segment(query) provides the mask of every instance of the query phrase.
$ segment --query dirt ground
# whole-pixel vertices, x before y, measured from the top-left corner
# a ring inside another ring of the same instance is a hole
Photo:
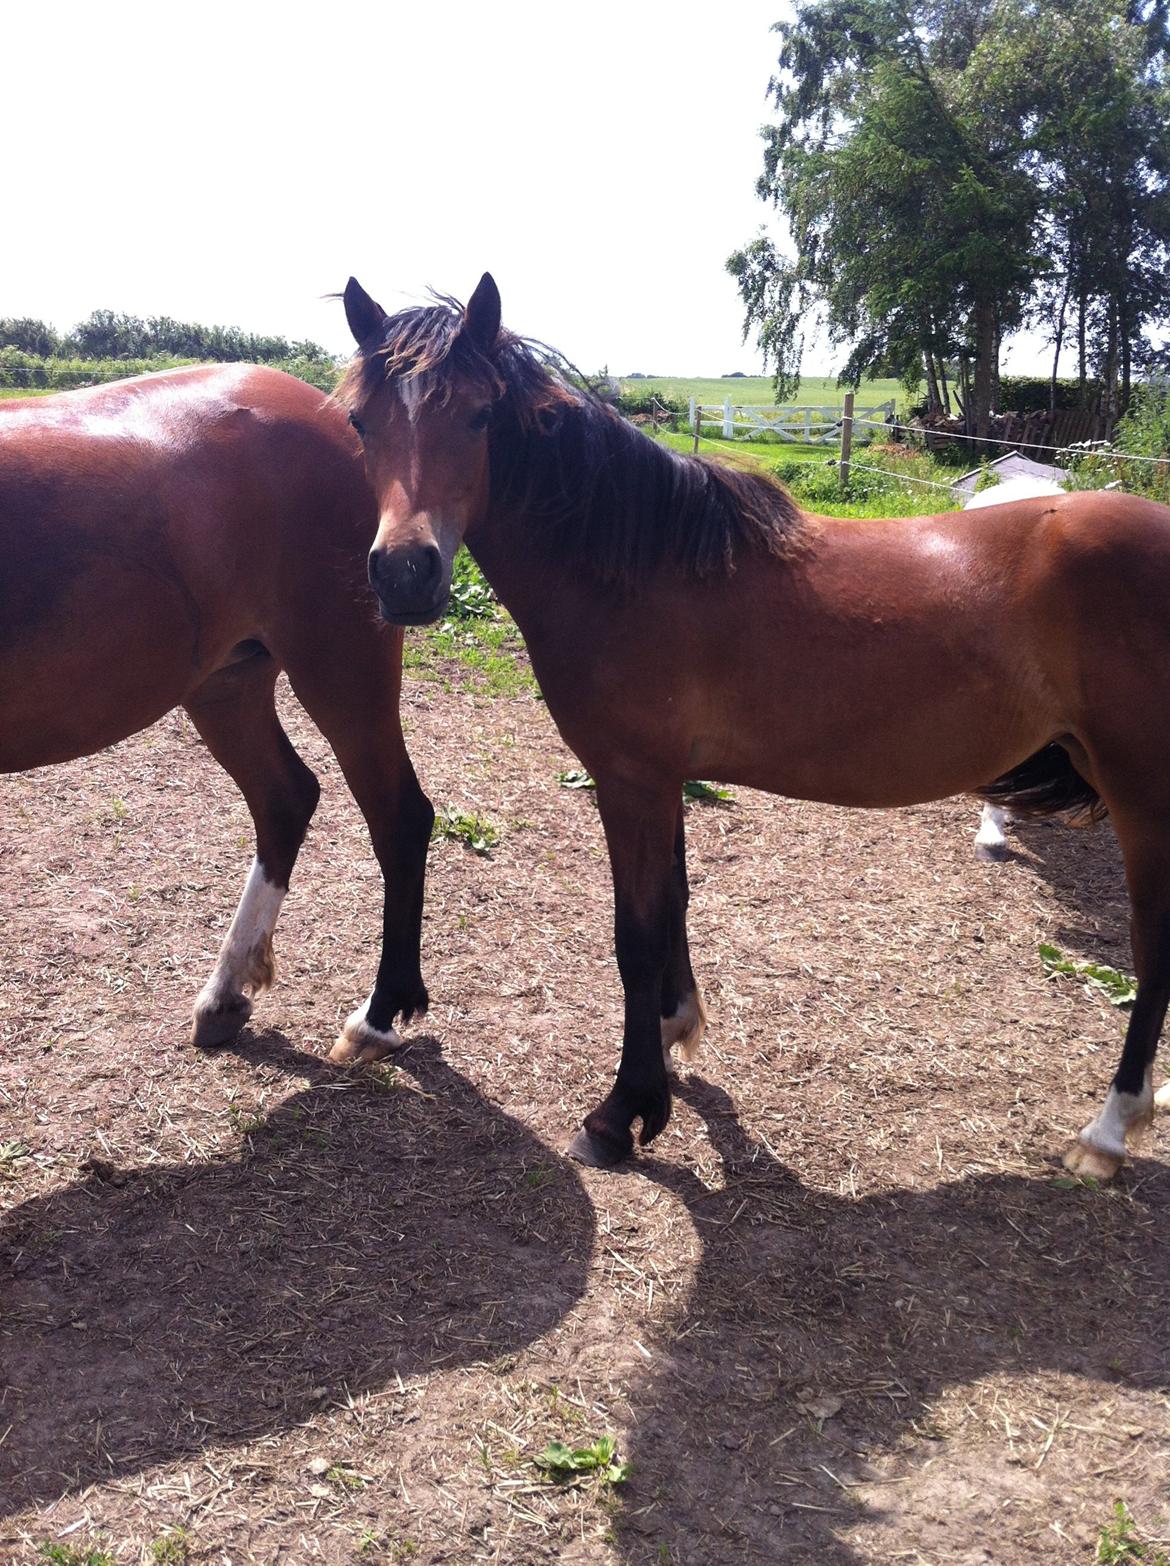
[[[392,1066],[347,1076],[323,1062],[339,1022],[368,989],[376,963],[381,884],[358,816],[324,744],[289,700],[286,719],[326,790],[277,933],[278,981],[237,1046],[199,1056],[187,1044],[188,1016],[230,917],[252,850],[246,811],[180,714],[98,758],[0,782],[0,1561],[85,1560],[92,1549],[118,1562],[566,1562],[573,1566],[1088,1564],[1118,1497],[1155,1541],[1170,1529],[1170,1127],[1110,1190],[1063,1179],[1058,1152],[1099,1103],[1117,1061],[1123,1017],[1079,982],[1045,977],[1038,943],[1128,969],[1121,875],[1109,830],[1022,829],[1013,863],[976,865],[970,802],[857,814],[737,792],[730,807],[691,806],[692,947],[712,1026],[665,1135],[626,1171],[607,1175],[572,1165],[558,1151],[611,1080],[621,1030],[607,866],[593,797],[557,783],[571,761],[533,694],[488,699],[454,668],[445,684],[411,678],[404,707],[412,755],[435,803],[486,814],[503,835],[488,859],[442,841],[432,851],[423,951],[433,1010]],[[553,1484],[533,1462],[551,1439],[582,1445],[612,1434],[629,1480]]]

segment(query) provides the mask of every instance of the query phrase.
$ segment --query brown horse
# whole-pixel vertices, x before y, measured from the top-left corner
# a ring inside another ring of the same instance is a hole
[[[453,552],[463,537],[522,630],[548,706],[564,737],[594,776],[614,876],[616,953],[625,991],[625,1030],[616,1083],[573,1144],[577,1156],[605,1165],[630,1152],[635,1118],[647,1143],[669,1116],[668,1048],[696,1046],[705,1018],[688,957],[681,781],[711,776],[795,797],[853,806],[900,806],[976,790],[1021,814],[1112,812],[1126,862],[1139,988],[1119,1068],[1103,1109],[1065,1157],[1071,1169],[1109,1177],[1125,1157],[1127,1136],[1152,1117],[1152,1062],[1170,994],[1170,509],[1121,494],[1080,494],[896,522],[804,516],[774,482],[666,451],[577,386],[550,352],[501,329],[499,293],[486,275],[464,311],[448,300],[388,317],[352,279],[345,304],[361,352],[339,391],[361,436],[381,513],[369,569],[386,618],[399,625],[433,621],[447,602]]]
[[[254,995],[273,981],[272,930],[320,791],[315,776],[296,754],[277,717],[273,692],[280,669],[333,748],[368,825],[385,880],[383,953],[373,994],[348,1020],[335,1051],[346,1058],[374,1055],[395,1039],[393,1021],[426,1008],[419,945],[425,859],[433,815],[405,751],[398,715],[402,637],[366,609],[365,556],[378,512],[343,412],[312,387],[269,368],[233,366],[186,369],[55,396],[0,403],[0,773],[65,761],[108,747],[182,704],[211,753],[237,784],[255,821],[256,856],[218,961],[195,1006],[193,1039],[202,1046],[226,1042],[248,1021]]]

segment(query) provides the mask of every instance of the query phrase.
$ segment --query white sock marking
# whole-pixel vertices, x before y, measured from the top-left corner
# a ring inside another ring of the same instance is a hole
[[[982,808],[979,827],[975,839],[976,856],[983,858],[1000,858],[1008,846],[1004,830],[1009,819],[1006,811],[989,803],[984,803]]]
[[[286,891],[269,880],[259,860],[254,858],[247,879],[244,890],[211,975],[199,998],[197,1010],[215,1006],[250,990],[254,993],[272,981],[271,940]]]
[[[1098,1116],[1080,1132],[1080,1141],[1119,1158],[1126,1157],[1127,1136],[1131,1130],[1149,1121],[1154,1105],[1151,1067],[1147,1074],[1141,1091],[1137,1094],[1120,1093],[1111,1085],[1104,1105]]]

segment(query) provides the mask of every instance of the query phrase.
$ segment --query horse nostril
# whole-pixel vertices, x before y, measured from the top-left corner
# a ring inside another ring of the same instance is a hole
[[[380,589],[387,567],[385,551],[378,549],[372,549],[368,558],[368,576],[371,586],[376,590]]]
[[[439,549],[435,545],[424,546],[419,566],[419,577],[420,585],[429,586],[436,586],[441,572],[441,557]]]

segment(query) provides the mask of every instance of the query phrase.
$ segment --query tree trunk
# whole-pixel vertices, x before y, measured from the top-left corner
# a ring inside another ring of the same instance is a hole
[[[947,378],[945,360],[941,354],[939,360],[939,371],[941,382],[943,409],[945,415],[950,418],[951,410],[950,391]]]
[[[933,414],[942,413],[942,402],[934,366],[933,354],[927,350],[923,352],[922,358],[928,391],[928,413]]]
[[[1079,289],[1078,306],[1078,404],[1083,409],[1087,408],[1087,369],[1086,336],[1087,292],[1082,281]]]
[[[976,436],[982,440],[987,436],[992,405],[992,396],[995,374],[995,342],[996,330],[994,302],[986,297],[976,300],[974,319],[975,349],[974,379],[972,389],[973,411]]]
[[[1058,367],[1062,347],[1071,282],[1071,278],[1067,277],[1057,317],[1056,333],[1054,340],[1054,355],[1050,385],[1050,413],[1055,416],[1056,408],[1056,393],[1058,378]]]

